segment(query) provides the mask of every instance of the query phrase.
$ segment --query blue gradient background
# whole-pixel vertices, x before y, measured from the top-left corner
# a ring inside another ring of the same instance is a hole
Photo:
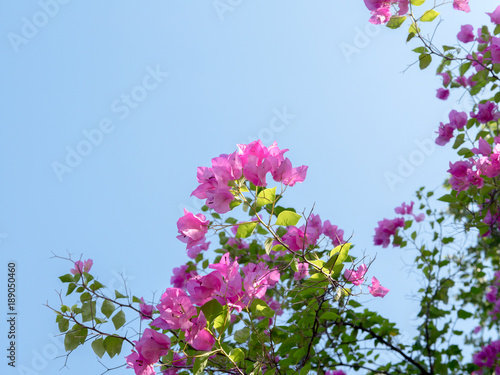
[[[424,184],[434,189],[443,181],[449,160],[454,158],[452,150],[437,147],[391,189],[384,176],[388,172],[397,174],[403,160],[419,149],[414,142],[434,139],[433,132],[451,109],[470,105],[453,95],[445,102],[434,98],[441,81],[432,68],[422,73],[416,65],[402,73],[416,58],[414,41],[405,46],[406,26],[397,31],[368,25],[369,14],[362,1],[232,1],[231,10],[219,17],[212,1],[185,2],[159,1],[140,2],[124,1],[66,2],[16,51],[9,39],[14,33],[22,36],[22,26],[42,10],[41,1],[4,2],[0,5],[1,101],[0,170],[3,182],[0,197],[0,280],[7,280],[7,261],[17,261],[18,332],[16,369],[10,369],[3,354],[0,367],[1,374],[101,374],[104,370],[88,344],[72,353],[65,369],[61,348],[52,343],[57,332],[54,313],[43,305],[58,306],[59,276],[68,272],[69,263],[51,257],[53,253],[94,259],[93,271],[103,283],[120,289],[122,272],[132,293],[150,299],[161,294],[169,284],[172,268],[188,260],[183,245],[176,238],[176,222],[184,206],[191,210],[201,206],[189,196],[196,185],[196,167],[210,164],[211,157],[234,151],[237,143],[246,143],[260,136],[291,150],[288,154],[294,165],[309,164],[308,179],[289,190],[288,201],[299,209],[315,207],[315,211],[352,235],[358,253],[377,258],[370,272],[392,291],[382,300],[361,299],[396,322],[412,337],[415,307],[407,297],[419,287],[405,265],[412,257],[396,249],[373,248],[372,239],[377,220],[394,217],[394,207],[413,198],[413,192]],[[435,43],[454,41],[461,23],[484,24],[497,1],[471,1],[472,13],[466,14],[442,6],[444,22],[440,24]],[[114,128],[61,182],[52,168],[54,162],[64,163],[68,147],[75,149],[84,138],[82,131],[97,128],[103,119],[110,119]],[[112,108],[112,103],[142,83],[149,67],[170,73],[123,119]],[[285,107],[295,117],[277,131],[269,131],[272,118]],[[0,320],[7,320],[6,286],[0,288]],[[130,349],[126,344],[119,359],[102,361],[110,367],[122,364]],[[1,324],[0,350],[7,352],[7,324]],[[343,52],[347,48],[357,48],[351,56]],[[434,24],[423,33],[432,33]]]

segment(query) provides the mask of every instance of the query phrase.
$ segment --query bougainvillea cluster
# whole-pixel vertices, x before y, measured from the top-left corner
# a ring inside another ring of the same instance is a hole
[[[375,228],[374,245],[386,248],[391,244],[391,236],[395,237],[399,228],[405,228],[405,217],[398,217],[393,219],[384,219],[378,222],[378,227]],[[396,213],[402,215],[408,215],[413,217],[416,222],[422,222],[425,218],[425,214],[421,213],[417,215],[414,214],[413,211],[414,202],[413,201],[408,205],[404,202],[400,207],[396,207],[395,210]],[[393,242],[393,246],[397,246],[399,245]]]

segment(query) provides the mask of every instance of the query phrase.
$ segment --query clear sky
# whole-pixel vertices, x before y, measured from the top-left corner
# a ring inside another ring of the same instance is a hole
[[[183,245],[176,238],[176,222],[184,207],[193,210],[201,206],[189,196],[196,185],[196,166],[210,166],[210,158],[235,151],[236,145],[260,138],[268,145],[276,140],[295,165],[309,165],[307,180],[289,191],[288,202],[296,207],[310,209],[315,203],[316,212],[354,236],[355,250],[377,259],[370,272],[392,291],[382,300],[364,299],[373,307],[397,321],[410,336],[415,311],[407,297],[417,288],[403,264],[404,254],[397,249],[374,248],[371,241],[377,221],[395,216],[393,208],[413,198],[413,193],[419,186],[439,187],[453,152],[433,146],[421,151],[434,140],[433,132],[451,109],[469,105],[452,96],[445,103],[434,97],[441,80],[433,74],[435,65],[422,73],[416,65],[401,73],[416,60],[416,41],[405,45],[407,25],[397,32],[368,24],[369,14],[362,1],[263,1],[235,0],[176,2],[170,1],[44,1],[3,2],[0,6],[1,102],[0,170],[3,181],[0,208],[0,311],[7,311],[6,281],[8,261],[17,263],[17,369],[9,368],[4,354],[0,363],[1,374],[56,374],[64,366],[63,349],[52,342],[57,332],[54,314],[43,304],[58,305],[59,276],[69,270],[69,263],[51,257],[52,253],[94,259],[94,272],[104,284],[120,287],[120,274],[124,273],[134,294],[150,299],[168,287],[172,268],[188,260]],[[471,14],[453,11],[450,4],[443,8],[443,23],[439,26],[437,43],[442,40],[454,45],[461,23],[482,24],[498,2],[471,0]],[[74,351],[63,374],[100,374],[103,369],[89,347]],[[0,349],[7,348],[6,324],[0,325]],[[106,364],[121,364],[123,356],[116,361],[105,360]]]

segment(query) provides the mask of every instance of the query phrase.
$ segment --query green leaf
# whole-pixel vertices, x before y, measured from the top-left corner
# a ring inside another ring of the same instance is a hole
[[[69,326],[69,320],[66,319],[61,317],[61,318],[58,322],[58,327],[60,332],[66,332],[68,330]]]
[[[96,301],[87,301],[82,304],[82,313],[81,311],[82,317],[82,321],[85,322],[93,320],[93,319],[96,315]]]
[[[269,255],[272,249],[273,245],[273,238],[267,238],[265,242],[265,250],[267,255]]]
[[[114,303],[108,300],[104,300],[101,307],[101,312],[108,318],[111,316],[115,309]]]
[[[266,302],[260,299],[254,299],[251,304],[250,309],[252,312],[258,316],[263,316],[267,318],[270,318],[274,316],[274,311],[268,306]]]
[[[419,33],[420,29],[419,29],[417,24],[416,23],[412,23],[409,28],[409,33],[412,34],[412,33],[416,35],[417,34]]]
[[[448,203],[452,203],[456,202],[457,199],[451,195],[450,194],[446,194],[439,198],[438,197],[438,201],[440,201]]]
[[[115,355],[120,354],[123,342],[123,341],[124,340],[119,337],[115,336],[107,336],[104,340],[104,347],[110,358],[113,358]]]
[[[118,313],[113,316],[112,321],[116,330],[117,330],[122,327],[125,323],[126,322],[125,313],[121,309]]]
[[[80,301],[83,302],[90,300],[91,300],[92,297],[91,297],[90,293],[86,292],[80,295]]]
[[[456,149],[465,142],[465,133],[460,133],[456,138],[454,143],[453,145],[453,149]]]
[[[415,6],[419,6],[423,4],[424,4],[425,0],[410,0],[410,3]]]
[[[421,54],[419,58],[419,66],[421,70],[422,70],[428,67],[432,61],[432,58],[430,54],[423,53],[425,54]]]
[[[209,356],[204,356],[202,357],[196,357],[194,362],[193,369],[193,375],[201,375],[203,372],[207,364]]]
[[[311,363],[309,363],[301,369],[299,373],[299,375],[305,375],[309,374],[309,372],[311,369]]]
[[[464,147],[459,150],[458,150],[457,154],[461,156],[463,156],[467,158],[474,156],[474,155],[469,148]]]
[[[432,9],[425,12],[420,19],[421,22],[430,22],[434,20],[440,13],[436,11],[433,9]]]
[[[225,223],[232,224],[233,224],[233,225],[237,223],[237,220],[235,218],[231,217],[227,218],[225,221]]]
[[[204,304],[201,308],[206,318],[207,322],[211,323],[213,320],[223,312],[223,307],[217,300],[213,299]]]
[[[297,224],[301,217],[300,215],[288,210],[287,210],[280,213],[275,224],[275,225],[288,226],[294,226]]]
[[[236,199],[232,201],[231,201],[229,205],[230,209],[231,210],[236,207],[240,205],[242,202],[240,200],[236,200]]]
[[[257,207],[260,207],[265,205],[274,203],[276,195],[275,193],[276,191],[276,187],[270,189],[266,189],[260,192],[257,197],[256,203]]]
[[[101,283],[96,280],[95,280],[93,284],[89,286],[92,291],[95,291],[104,287]]]
[[[242,344],[247,342],[250,336],[250,329],[247,327],[245,327],[235,332],[234,333],[234,340],[237,342]]]
[[[237,363],[245,359],[245,353],[240,348],[236,348],[230,351],[232,352],[229,353],[229,357],[233,362]]]
[[[400,27],[403,24],[407,17],[405,16],[392,16],[386,26],[392,29],[396,29]]]
[[[333,312],[325,312],[320,316],[320,320],[337,320],[339,317],[339,315]]]
[[[471,66],[471,62],[467,62],[460,65],[459,70],[460,76],[464,76],[464,75],[468,70]]]
[[[330,269],[335,266],[337,266],[341,264],[347,259],[349,250],[351,246],[351,243],[348,243],[337,246],[330,252],[330,258],[328,262],[326,263],[325,267],[329,269]]]
[[[214,328],[218,331],[220,335],[226,330],[228,325],[229,325],[230,320],[229,315],[229,310],[227,305],[222,306],[222,312],[213,320],[213,324]]]
[[[70,295],[74,290],[76,288],[76,284],[74,283],[70,283],[68,286],[68,287],[67,291],[66,296]]]
[[[133,303],[137,303],[142,304],[143,303],[142,300],[135,296],[132,297],[132,301]]]
[[[102,338],[98,338],[93,341],[91,345],[96,355],[100,358],[102,358],[102,357],[106,351],[105,347],[104,346],[104,339]]]
[[[79,345],[84,343],[88,333],[88,330],[78,324],[75,324],[70,331],[66,333],[64,341],[65,351],[71,351],[77,348]]]
[[[420,54],[423,53],[429,52],[427,51],[429,50],[425,47],[423,46],[419,46],[421,47],[418,47],[412,50],[413,51]]]
[[[117,299],[122,298],[126,298],[128,297],[122,294],[116,290],[115,291],[115,298]]]
[[[351,299],[348,304],[354,308],[361,307],[362,305],[358,302],[352,299]]]
[[[464,310],[460,309],[457,313],[458,317],[461,319],[467,319],[474,315],[473,314],[473,313],[468,312]]]
[[[70,274],[66,274],[64,275],[59,277],[60,281],[64,283],[69,282],[73,282],[74,280],[74,276]]]
[[[248,222],[250,223],[240,224],[238,227],[237,232],[235,237],[238,238],[246,238],[250,236],[253,232],[257,225],[257,222]]]

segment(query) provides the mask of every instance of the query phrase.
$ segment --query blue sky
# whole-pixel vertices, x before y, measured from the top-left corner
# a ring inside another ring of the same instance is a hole
[[[422,72],[415,66],[401,73],[416,60],[416,41],[405,45],[405,27],[397,31],[368,24],[369,14],[362,1],[337,2],[261,1],[229,0],[197,2],[131,1],[87,2],[44,0],[1,4],[2,100],[0,150],[0,170],[4,180],[0,202],[0,278],[7,279],[7,262],[17,262],[18,332],[16,369],[9,368],[4,357],[0,365],[4,374],[55,374],[64,364],[62,348],[52,341],[57,331],[54,314],[42,304],[58,305],[59,276],[67,272],[69,263],[51,257],[52,253],[94,259],[94,271],[105,284],[120,286],[120,273],[124,274],[133,293],[149,298],[168,287],[172,268],[188,260],[183,246],[176,238],[176,222],[184,207],[195,210],[200,204],[188,197],[196,185],[196,167],[210,164],[211,157],[234,151],[237,143],[245,143],[261,137],[267,145],[276,140],[281,148],[288,148],[292,163],[309,165],[307,181],[289,190],[288,201],[299,209],[315,207],[318,214],[352,234],[357,251],[378,257],[371,270],[392,291],[381,302],[367,299],[372,307],[388,314],[411,334],[413,307],[406,297],[416,288],[403,264],[405,255],[396,249],[373,248],[372,238],[377,221],[394,216],[394,207],[412,199],[414,190],[423,185],[439,187],[453,153],[449,149],[432,147],[433,132],[451,109],[469,105],[453,95],[445,103],[434,97],[441,80],[430,70]],[[483,12],[493,10],[496,1],[473,1],[468,15],[445,8],[437,39],[452,43],[462,23],[481,24],[489,19]],[[90,348],[81,348],[69,357],[68,368],[60,372],[78,375],[103,372]],[[6,334],[0,332],[1,348],[7,345]],[[6,301],[6,289],[0,288],[0,301]]]

